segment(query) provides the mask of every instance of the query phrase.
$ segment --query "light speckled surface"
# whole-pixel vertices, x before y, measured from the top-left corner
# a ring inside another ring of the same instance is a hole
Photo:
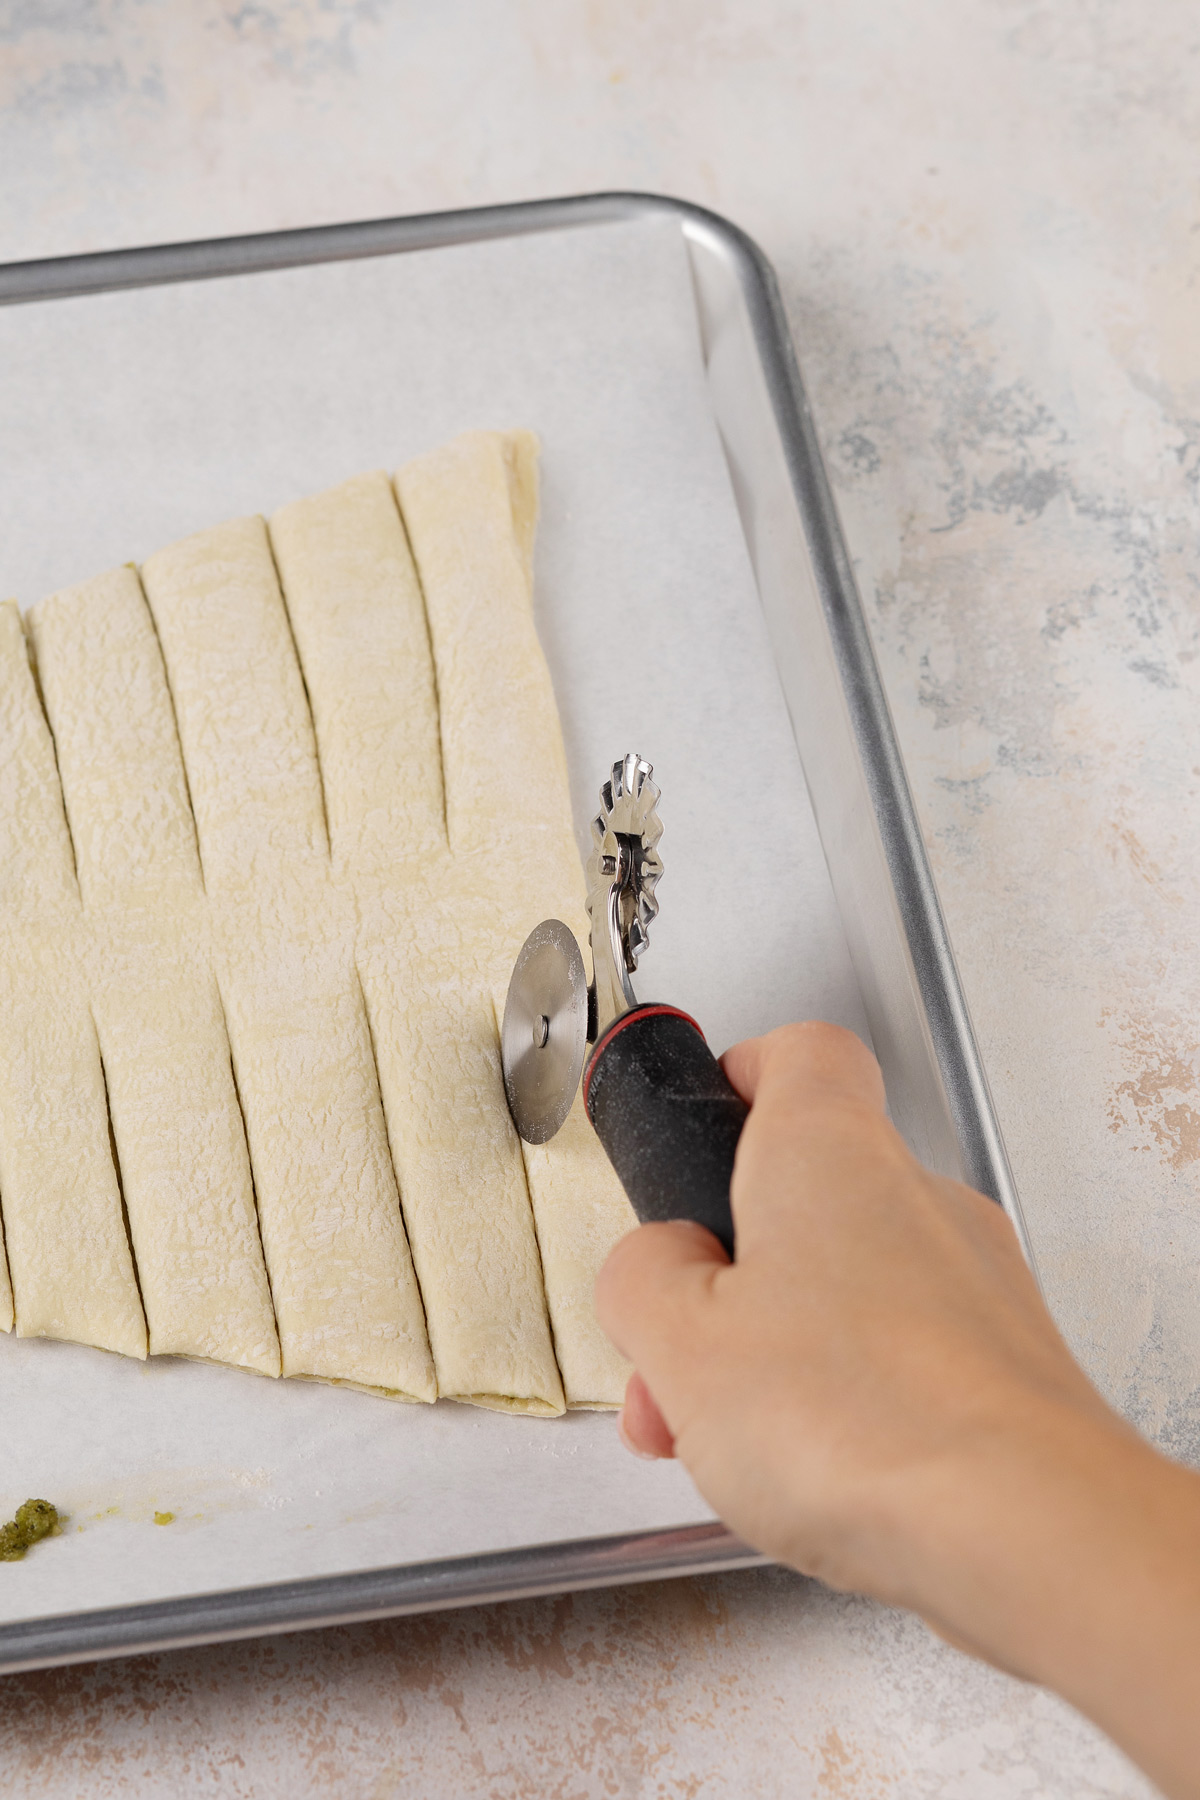
[[[1200,251],[1193,190],[1200,32],[1189,0],[849,0],[835,8],[804,0],[444,1],[440,2],[8,0],[0,21],[0,256],[17,257],[622,185],[669,190],[725,211],[759,238],[779,269],[970,1000],[1051,1300],[1072,1342],[1107,1392],[1171,1450],[1200,1461],[1198,971],[1193,924],[1200,880],[1196,481],[1200,466],[1200,341],[1193,326]],[[1141,1795],[1145,1785],[1063,1707],[934,1645],[919,1625],[772,1574],[548,1603],[8,1681],[0,1690],[12,1795],[687,1795]]]

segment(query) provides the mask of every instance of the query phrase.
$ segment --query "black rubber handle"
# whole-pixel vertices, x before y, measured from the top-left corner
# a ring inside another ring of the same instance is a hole
[[[711,1230],[732,1257],[733,1243],[730,1186],[736,1147],[748,1110],[725,1077],[695,1021],[676,1008],[646,1003],[621,1015],[597,1042],[583,1075],[585,1108],[641,1222],[691,1218]]]

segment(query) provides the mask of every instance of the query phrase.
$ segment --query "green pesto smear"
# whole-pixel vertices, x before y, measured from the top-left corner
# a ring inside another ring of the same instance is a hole
[[[14,1561],[23,1559],[29,1547],[46,1536],[59,1534],[59,1516],[55,1505],[41,1499],[30,1499],[18,1508],[14,1519],[0,1527],[0,1561]]]

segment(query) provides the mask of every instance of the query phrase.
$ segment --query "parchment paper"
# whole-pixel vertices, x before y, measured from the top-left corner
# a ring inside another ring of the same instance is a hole
[[[543,439],[543,513],[537,553],[537,618],[563,716],[581,846],[608,765],[630,748],[651,758],[663,790],[663,902],[637,989],[692,1011],[716,1048],[790,1018],[819,1015],[867,1030],[777,679],[706,390],[686,249],[674,223],[659,220],[0,310],[0,589],[22,603],[236,514],[270,509],[372,466],[389,467],[468,426],[532,426]],[[77,1346],[0,1337],[1,1509],[43,1495],[71,1514],[65,1537],[0,1570],[0,1620],[696,1520],[712,1517],[682,1470],[628,1457],[607,1414],[539,1422],[444,1404],[426,1409],[165,1358],[141,1365]],[[513,770],[513,804],[538,807],[538,770]]]

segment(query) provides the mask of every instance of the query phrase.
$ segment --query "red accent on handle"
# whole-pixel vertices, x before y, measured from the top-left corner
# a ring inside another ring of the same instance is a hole
[[[702,1029],[692,1016],[671,1005],[655,1003],[647,1003],[636,1007],[620,1015],[598,1040],[588,1060],[583,1079],[583,1096],[586,1110],[590,1120],[589,1092],[592,1075],[597,1065],[601,1053],[625,1027],[637,1020],[655,1016],[668,1016],[680,1018],[692,1027],[700,1037],[702,1042],[706,1042]]]

